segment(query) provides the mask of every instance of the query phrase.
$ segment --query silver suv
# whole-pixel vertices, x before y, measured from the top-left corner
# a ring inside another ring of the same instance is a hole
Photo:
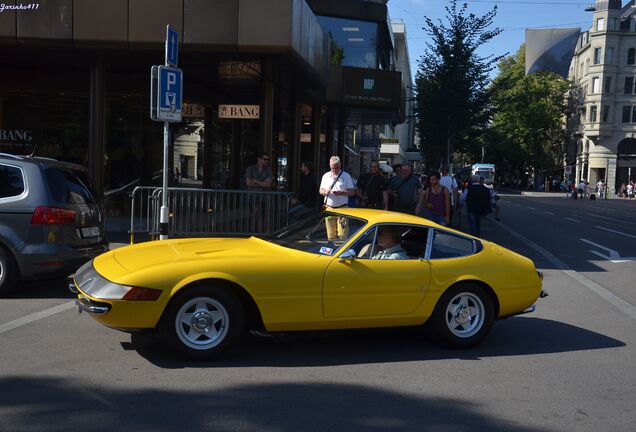
[[[103,208],[95,193],[85,169],[81,166],[45,158],[0,154],[0,296],[5,296],[14,288],[20,279],[26,279],[63,276],[73,272],[85,262],[107,250],[107,243],[104,236]]]

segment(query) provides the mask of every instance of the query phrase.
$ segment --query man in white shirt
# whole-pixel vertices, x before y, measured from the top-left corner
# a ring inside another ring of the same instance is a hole
[[[320,186],[319,192],[324,198],[325,209],[329,210],[347,207],[349,196],[355,195],[355,187],[352,179],[350,175],[341,169],[341,162],[339,156],[331,156],[329,164],[331,170],[323,175]],[[346,239],[348,235],[347,218],[327,217],[326,222],[327,236],[329,240],[333,240],[337,239],[342,240]]]
[[[454,177],[450,176],[448,168],[444,167],[442,171],[442,176],[440,179],[439,183],[449,191],[451,200],[450,217],[450,225],[452,225],[452,221],[454,212],[459,206],[459,197],[458,186],[457,182]]]
[[[603,181],[602,179],[598,181],[596,186],[597,192],[599,196],[599,199],[604,199],[605,197],[605,186]]]

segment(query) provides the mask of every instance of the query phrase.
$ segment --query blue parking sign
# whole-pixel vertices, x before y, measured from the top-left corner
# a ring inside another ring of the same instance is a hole
[[[178,32],[169,25],[167,27],[166,36],[165,59],[166,65],[177,67],[178,63],[179,39]]]
[[[157,120],[161,121],[176,122],[180,122],[182,113],[183,73],[181,69],[163,66],[159,66],[158,69]]]

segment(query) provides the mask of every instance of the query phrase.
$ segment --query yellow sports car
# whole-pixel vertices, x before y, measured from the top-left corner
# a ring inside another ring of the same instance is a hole
[[[323,213],[286,228],[270,237],[177,239],[144,243],[110,251],[85,264],[76,273],[70,287],[78,296],[76,302],[80,311],[86,312],[106,326],[125,331],[154,330],[167,345],[191,358],[200,359],[213,358],[237,343],[245,331],[280,332],[428,325],[439,342],[452,347],[463,348],[474,346],[486,336],[496,319],[533,311],[536,300],[544,295],[541,276],[531,260],[494,244],[435,224],[425,219],[399,213],[361,209],[343,209],[335,212]]]

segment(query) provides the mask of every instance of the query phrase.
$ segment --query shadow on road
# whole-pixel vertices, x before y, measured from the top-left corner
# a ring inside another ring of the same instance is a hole
[[[321,382],[306,384],[255,384],[239,385],[213,391],[215,376],[210,374],[207,379],[203,378],[196,390],[135,389],[130,391],[116,390],[55,378],[16,377],[0,379],[0,405],[4,413],[0,420],[0,429],[57,432],[81,430],[100,431],[128,430],[133,431],[278,431],[365,431],[369,430],[422,431],[507,431],[513,429],[518,432],[534,430],[521,424],[498,419],[481,410],[479,405],[457,398],[452,399],[426,396],[411,396],[367,386]]]
[[[25,281],[20,282],[14,292],[10,293],[6,298],[15,299],[71,299],[75,297],[68,288],[68,281],[66,277],[60,277],[62,278],[33,280]]]
[[[368,330],[342,333],[323,333],[290,335],[272,339],[248,337],[233,352],[214,362],[204,363],[183,361],[167,350],[157,341],[149,336],[133,335],[130,344],[122,344],[124,349],[133,349],[156,366],[169,369],[195,367],[303,367],[395,362],[455,359],[478,360],[491,357],[530,355],[613,348],[625,346],[624,342],[584,329],[555,321],[537,318],[517,317],[495,323],[493,330],[480,346],[469,350],[452,350],[440,348],[425,337],[423,329],[419,328]]]

